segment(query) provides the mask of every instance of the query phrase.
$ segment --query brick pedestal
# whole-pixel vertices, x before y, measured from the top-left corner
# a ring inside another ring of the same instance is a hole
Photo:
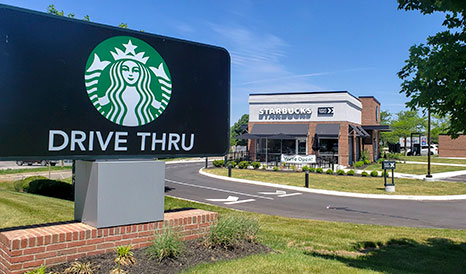
[[[46,226],[39,226],[25,229],[7,230],[0,230],[0,273],[7,274],[18,274],[38,267],[43,264],[49,266],[71,261],[81,257],[90,256],[114,251],[116,246],[127,245],[132,245],[135,249],[149,246],[154,238],[154,233],[161,233],[164,227],[177,231],[183,240],[190,240],[199,238],[205,235],[213,224],[217,221],[217,213],[195,209],[176,212],[165,213],[163,221],[98,229],[82,223],[71,223]]]

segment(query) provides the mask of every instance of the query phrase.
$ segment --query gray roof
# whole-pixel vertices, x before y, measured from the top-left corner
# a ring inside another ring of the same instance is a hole
[[[280,134],[294,136],[308,136],[309,124],[290,124],[280,123],[278,124],[255,124],[251,130],[250,134],[267,136],[268,135],[276,135]]]
[[[317,124],[316,130],[316,134],[319,136],[339,136],[340,126],[340,124]]]

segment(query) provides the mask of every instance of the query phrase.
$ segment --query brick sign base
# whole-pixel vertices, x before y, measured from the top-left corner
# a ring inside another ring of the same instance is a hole
[[[155,233],[161,233],[165,227],[179,232],[182,240],[190,240],[199,238],[205,235],[213,224],[217,221],[217,213],[196,209],[176,212],[165,213],[163,221],[132,225],[98,229],[82,223],[70,223],[47,226],[47,225],[23,229],[7,230],[9,229],[0,230],[0,273],[7,274],[18,274],[45,265],[49,266],[72,261],[80,257],[91,256],[115,251],[115,247],[123,245],[130,245],[134,248],[142,248],[151,245]]]

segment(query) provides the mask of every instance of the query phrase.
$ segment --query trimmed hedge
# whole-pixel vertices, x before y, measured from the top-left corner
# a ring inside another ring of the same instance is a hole
[[[224,160],[214,160],[213,163],[214,166],[217,167],[223,167],[224,165]]]
[[[363,171],[361,174],[361,176],[366,177],[369,175],[366,171]]]
[[[345,171],[340,169],[341,170],[337,170],[337,175],[345,175]]]
[[[247,161],[241,161],[240,163],[239,161],[238,168],[241,169],[245,169],[249,166],[249,162]]]
[[[252,162],[251,165],[254,169],[257,169],[261,166],[259,162]]]
[[[352,170],[349,170],[346,174],[349,176],[354,176],[355,175],[355,171],[351,169]]]
[[[355,167],[358,168],[362,167],[364,164],[364,162],[362,161],[358,161],[355,163]]]
[[[319,167],[319,168],[316,169],[316,172],[319,173],[323,173],[323,169]]]
[[[377,177],[379,175],[378,171],[374,170],[369,174],[373,177]]]
[[[325,173],[330,175],[334,173],[332,169],[328,169],[325,171],[327,172]]]

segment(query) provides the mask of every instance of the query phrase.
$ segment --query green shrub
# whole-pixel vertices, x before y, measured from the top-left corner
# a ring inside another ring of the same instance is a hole
[[[349,170],[346,174],[349,176],[354,176],[355,175],[355,171],[351,169],[352,170]]]
[[[302,171],[306,172],[304,171],[308,171],[311,169],[307,166],[304,166],[302,167]]]
[[[331,169],[327,169],[326,172],[326,174],[332,174],[335,172]]]
[[[404,155],[400,153],[388,153],[387,156],[388,159],[393,159],[397,160],[402,159],[400,158]]]
[[[369,175],[366,171],[363,171],[361,174],[361,176],[366,177]]]
[[[42,265],[38,268],[24,273],[27,274],[45,274],[46,268],[44,265]]]
[[[22,180],[16,181],[14,185],[15,190],[19,192],[24,192],[51,197],[68,200],[72,201],[74,198],[72,185],[63,181],[51,180],[41,176],[33,176]]]
[[[252,162],[251,164],[254,169],[257,169],[261,166],[259,162]]]
[[[337,170],[337,175],[345,175],[345,171],[340,169],[341,170]]]
[[[373,177],[377,177],[379,175],[378,171],[374,170],[369,174]]]
[[[268,167],[266,165],[262,165],[261,168],[262,169],[264,170]]]
[[[224,160],[214,160],[213,163],[214,166],[217,167],[223,167],[224,165]]]
[[[243,169],[245,169],[249,166],[249,162],[247,161],[241,161],[240,163],[239,161],[238,168]]]
[[[228,161],[227,163],[227,167],[231,165],[232,169],[233,168],[237,166],[237,163],[234,161]]]
[[[388,170],[384,170],[381,176],[383,177],[385,173],[387,176],[388,177],[392,176],[391,175],[391,171]]]
[[[371,161],[367,159],[365,161],[364,159],[364,164],[368,165],[371,164]]]
[[[313,173],[317,171],[316,170],[314,167],[310,167],[309,170],[309,171]]]
[[[364,162],[362,161],[358,161],[355,163],[355,167],[358,168],[362,167],[364,164]]]
[[[383,158],[379,158],[379,160],[378,158],[376,162],[380,164],[385,160]]]
[[[259,231],[260,227],[257,219],[253,218],[245,217],[238,215],[234,215],[232,216],[224,217],[219,219],[218,223],[210,229],[209,233],[206,239],[206,243],[210,246],[218,246],[226,248],[229,248],[237,246],[240,243],[245,240],[252,242],[255,242],[257,239],[257,235]]]
[[[360,152],[360,156],[359,161],[365,162],[363,161],[368,160],[369,160],[369,154],[367,150],[364,150]]]
[[[323,169],[319,167],[319,168],[316,169],[316,172],[319,173],[323,173]]]
[[[296,171],[296,169],[297,169],[295,165],[291,165],[290,168],[291,170]]]
[[[274,168],[273,166],[273,171],[278,171],[279,169],[276,165]]]
[[[181,254],[184,250],[184,246],[183,242],[179,238],[178,234],[169,229],[165,229],[162,234],[156,234],[152,244],[146,251],[150,256],[159,260],[159,262],[165,259],[170,258],[175,258]]]

